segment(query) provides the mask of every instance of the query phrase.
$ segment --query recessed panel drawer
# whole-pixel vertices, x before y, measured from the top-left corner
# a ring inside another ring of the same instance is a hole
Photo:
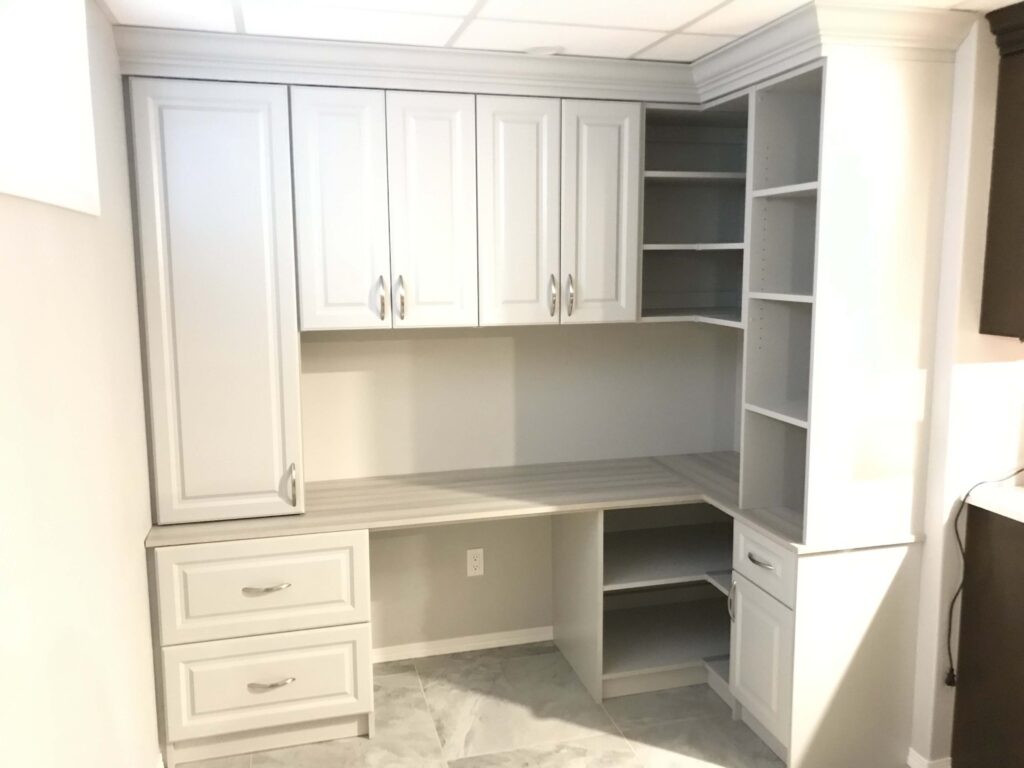
[[[184,643],[369,621],[369,597],[368,532],[355,531],[188,545],[155,549],[155,563],[161,644],[165,646]]]
[[[364,713],[372,710],[371,644],[369,623],[347,626],[175,646],[163,649],[163,676],[166,701],[165,714],[169,742]]]
[[[788,607],[793,608],[795,600],[797,558],[795,554],[750,528],[739,523],[735,526],[734,535],[733,567],[754,583]]]

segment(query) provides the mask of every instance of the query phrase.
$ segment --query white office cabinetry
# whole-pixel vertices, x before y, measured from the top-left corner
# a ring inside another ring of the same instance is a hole
[[[131,81],[141,268],[157,522],[168,523],[287,514],[302,510],[299,407],[299,345],[296,312],[287,90],[284,86],[143,79]]]
[[[734,697],[783,745],[789,744],[794,618],[793,612],[739,573],[734,573],[732,600],[733,626],[731,644],[731,690]]]
[[[405,92],[386,93],[389,198],[390,202],[393,327],[477,326],[477,243],[474,96],[465,94]]]
[[[390,304],[391,277],[388,215],[385,98],[384,91],[335,88],[293,87],[291,91],[292,144],[295,194],[296,240],[302,330],[391,327]]]
[[[641,107],[638,103],[565,100],[562,104],[562,236],[561,243],[563,322],[622,322],[637,320],[638,239]]]
[[[560,287],[559,234],[560,103],[558,99],[482,96],[477,97],[477,134],[479,243],[480,325],[546,324],[559,322]]]

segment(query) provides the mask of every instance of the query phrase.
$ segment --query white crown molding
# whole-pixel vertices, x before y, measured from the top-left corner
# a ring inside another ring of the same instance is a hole
[[[697,103],[689,64],[574,57],[529,57],[522,54],[313,40],[133,27],[115,27],[115,40],[124,75],[421,90]]]
[[[443,91],[611,99],[693,104],[704,103],[750,88],[760,82],[827,57],[862,53],[928,61],[951,61],[978,15],[969,12],[908,9],[848,0],[815,0],[774,22],[690,64],[574,57],[529,57],[522,54],[313,40],[133,27],[115,27],[115,39],[124,75]]]

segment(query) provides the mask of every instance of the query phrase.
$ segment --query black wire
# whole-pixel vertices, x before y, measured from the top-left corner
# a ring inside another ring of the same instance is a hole
[[[957,680],[955,664],[953,658],[952,644],[953,626],[953,617],[957,601],[961,598],[964,585],[963,565],[965,561],[965,545],[960,530],[960,521],[971,493],[979,487],[986,484],[1003,482],[1024,473],[1024,466],[1004,477],[994,480],[987,480],[976,483],[962,496],[961,501],[954,519],[954,531],[961,562],[961,573],[958,586],[949,604],[947,624],[947,655],[949,664],[945,684],[951,687],[955,687]]]

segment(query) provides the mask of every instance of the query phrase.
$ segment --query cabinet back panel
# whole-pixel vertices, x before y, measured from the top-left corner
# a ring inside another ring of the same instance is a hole
[[[738,335],[729,329],[667,324],[654,326],[608,326],[332,333],[303,336],[303,432],[306,478],[320,480],[525,464],[734,449]]]

